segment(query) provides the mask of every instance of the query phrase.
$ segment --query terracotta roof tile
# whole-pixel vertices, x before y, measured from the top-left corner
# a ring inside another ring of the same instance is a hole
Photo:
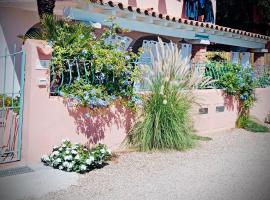
[[[237,34],[244,35],[252,37],[261,38],[261,39],[270,40],[270,37],[268,36],[248,32],[236,29],[228,28],[230,27],[225,27],[209,23],[202,22],[191,20],[181,18],[177,18],[172,16],[166,15],[161,14],[163,13],[158,13],[154,11],[151,10],[153,10],[152,7],[149,11],[149,9],[145,10],[140,8],[137,8],[130,6],[125,7],[122,3],[115,3],[112,1],[110,1],[106,3],[105,4],[103,0],[98,0],[98,3],[102,5],[108,5],[111,7],[117,7],[122,10],[128,9],[127,10],[131,12],[137,11],[136,12],[139,14],[143,14],[148,16],[157,17],[157,16],[161,19],[166,19],[166,20],[175,22],[182,23],[190,25],[203,27],[217,30],[222,31],[229,32]]]

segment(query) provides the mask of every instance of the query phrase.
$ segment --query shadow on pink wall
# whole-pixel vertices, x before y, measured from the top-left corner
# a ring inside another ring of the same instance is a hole
[[[25,88],[23,134],[23,157],[26,162],[34,163],[39,162],[41,156],[50,152],[53,146],[61,143],[62,139],[67,138],[74,142],[93,144],[99,142],[104,143],[114,150],[122,149],[122,144],[133,122],[134,114],[131,109],[127,108],[121,102],[117,102],[108,108],[93,110],[83,107],[76,107],[70,102],[61,97],[50,96],[49,89],[50,85],[48,69],[36,69],[41,57],[44,59],[50,59],[50,55],[48,47],[44,41],[27,40],[25,45],[26,55]],[[194,120],[194,125],[199,134],[205,134],[212,131],[234,128],[237,117],[237,105],[235,101],[232,97],[224,96],[224,91],[220,90],[197,90],[193,93],[198,99],[199,106],[195,104],[191,114]],[[270,106],[269,102],[270,96],[270,88],[256,90],[258,100],[250,113],[263,121],[270,110]],[[37,83],[40,78],[48,80],[47,84],[41,88]],[[203,115],[198,112],[201,106],[208,108],[208,113]],[[216,112],[216,106],[225,106],[224,112]],[[42,49],[44,55],[39,54]]]
[[[75,107],[69,106],[71,102],[67,98],[64,103],[70,115],[74,120],[75,125],[77,134],[84,134],[87,139],[87,144],[95,144],[105,139],[105,133],[107,132],[107,128],[115,126],[118,129],[123,128],[126,133],[130,130],[134,118],[134,114],[131,109],[129,109],[124,106],[120,104],[120,102],[115,103],[113,107],[107,108],[91,109],[87,107]]]
[[[234,111],[236,108],[234,107],[238,107],[238,104],[235,99],[232,95],[229,95],[226,93],[224,91],[222,95],[224,99],[224,105],[226,109],[230,111]],[[238,108],[237,109],[238,111]]]

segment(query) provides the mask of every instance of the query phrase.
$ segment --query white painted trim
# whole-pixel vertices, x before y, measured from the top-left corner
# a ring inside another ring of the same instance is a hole
[[[252,49],[252,52],[257,53],[268,53],[268,49]]]
[[[89,20],[93,21],[98,22],[104,25],[110,25],[106,21],[110,16],[102,12],[101,10],[114,10],[117,12],[109,12],[115,17],[114,22],[116,23],[121,27],[126,29],[154,34],[174,37],[179,38],[192,39],[196,39],[195,34],[200,32],[195,31],[194,26],[185,24],[181,24],[181,26],[169,26],[174,23],[163,19],[155,18],[149,22],[149,17],[143,14],[139,14],[135,11],[132,13],[126,10],[122,10],[118,8],[108,8],[108,6],[96,5],[95,4],[95,8],[100,8],[93,11],[89,12],[85,10],[74,8],[69,8],[69,14],[64,15],[69,16],[74,19],[79,20],[85,21]],[[226,32],[215,30],[206,31],[211,34],[209,36],[209,41],[214,43],[228,45],[243,47],[248,48],[265,48],[266,40],[258,39],[253,41],[252,37],[246,36],[242,36],[238,34],[227,35]],[[126,15],[119,15],[119,13],[129,13]],[[136,20],[138,16],[141,20]],[[89,6],[93,6],[91,3]],[[201,29],[206,29],[205,27]]]

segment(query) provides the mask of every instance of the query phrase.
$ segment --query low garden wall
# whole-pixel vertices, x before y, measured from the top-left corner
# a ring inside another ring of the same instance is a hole
[[[134,116],[133,111],[118,103],[116,103],[109,108],[96,110],[90,110],[87,108],[77,108],[63,98],[50,96],[49,87],[49,70],[40,68],[40,60],[49,60],[51,55],[44,42],[33,40],[27,40],[25,45],[26,57],[25,93],[23,135],[23,142],[22,159],[26,162],[38,162],[42,154],[49,153],[54,145],[61,143],[62,139],[68,138],[73,142],[90,143],[88,144],[100,142],[104,143],[114,150],[120,149],[123,141],[133,122]],[[191,114],[193,117],[195,128],[199,134],[205,134],[209,132],[233,128],[235,127],[235,121],[237,117],[237,106],[235,100],[231,97],[226,96],[222,90],[198,90],[194,92],[197,97],[197,103],[194,107]],[[270,99],[270,89],[258,89],[257,92],[259,97],[255,107],[252,110],[252,114],[262,120],[270,110],[270,104],[266,101]]]

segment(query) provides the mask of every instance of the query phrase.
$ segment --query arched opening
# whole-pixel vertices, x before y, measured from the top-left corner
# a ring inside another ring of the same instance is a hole
[[[133,44],[132,49],[134,53],[137,53],[140,47],[141,48],[143,44],[144,39],[145,40],[154,41],[158,41],[158,37],[162,39],[163,42],[168,43],[171,41],[161,36],[154,35],[150,35],[148,36],[144,36],[136,40],[137,41]]]

